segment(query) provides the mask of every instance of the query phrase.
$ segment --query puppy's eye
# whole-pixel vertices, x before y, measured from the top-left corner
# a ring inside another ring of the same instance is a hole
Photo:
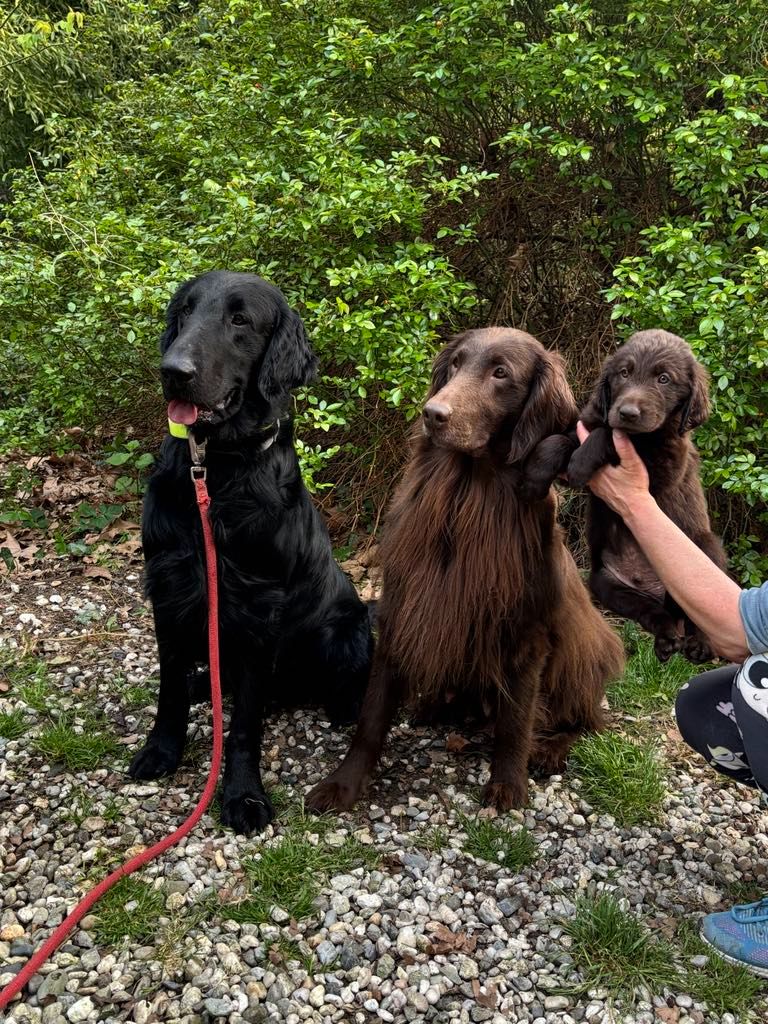
[[[459,363],[459,361],[458,356],[454,356],[454,357],[451,363],[451,367],[455,370],[458,369]]]
[[[505,377],[509,376],[506,366],[497,366],[493,372],[491,376],[495,377],[497,380],[501,380]]]
[[[661,373],[658,378],[658,383],[662,384],[662,385],[670,383],[671,378],[665,373]]]
[[[619,372],[620,372],[620,376],[625,379],[629,376],[629,372],[628,368],[624,367],[622,367]]]
[[[236,313],[231,317],[231,322],[233,325],[242,326],[247,324],[248,322],[247,318],[242,314]]]

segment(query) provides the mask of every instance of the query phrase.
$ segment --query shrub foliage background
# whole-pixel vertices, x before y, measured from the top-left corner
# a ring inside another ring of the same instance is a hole
[[[766,370],[768,359],[768,20],[762,0],[644,0],[554,4],[532,0],[450,0],[421,6],[399,0],[211,0],[191,3],[90,0],[71,10],[65,3],[0,4],[0,108],[0,331],[1,445],[43,450],[62,443],[62,427],[104,425],[148,436],[160,428],[155,344],[167,295],[186,276],[217,266],[254,270],[276,282],[303,314],[320,356],[324,376],[299,402],[304,463],[314,485],[333,482],[352,504],[381,499],[400,454],[404,423],[416,412],[440,335],[492,320],[524,327],[566,354],[577,390],[584,392],[601,356],[634,329],[660,325],[686,336],[712,375],[715,410],[699,436],[706,481],[725,496],[716,503],[743,577],[757,579],[768,522],[768,444]]]

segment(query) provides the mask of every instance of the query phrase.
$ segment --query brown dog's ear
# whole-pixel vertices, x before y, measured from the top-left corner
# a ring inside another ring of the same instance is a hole
[[[450,377],[451,364],[455,350],[462,336],[460,335],[451,340],[437,355],[433,361],[430,388],[426,399],[431,398],[447,384]]]
[[[694,359],[689,378],[690,389],[681,409],[679,432],[680,436],[704,423],[708,417],[710,410],[709,387],[709,379],[707,371]]]
[[[577,409],[565,372],[564,362],[557,353],[545,352],[538,357],[526,403],[519,417],[513,433],[507,462],[510,466],[527,458],[539,442],[550,435],[564,432],[573,427],[577,414]]]

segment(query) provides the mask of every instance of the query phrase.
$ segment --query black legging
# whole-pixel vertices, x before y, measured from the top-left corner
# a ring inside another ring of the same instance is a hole
[[[686,742],[722,774],[768,793],[768,655],[752,656],[742,665],[731,665],[706,672],[693,678],[680,689],[676,702],[676,716],[679,729]]]

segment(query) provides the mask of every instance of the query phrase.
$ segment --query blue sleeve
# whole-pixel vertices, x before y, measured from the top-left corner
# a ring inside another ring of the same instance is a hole
[[[761,586],[746,590],[740,595],[739,608],[746,635],[748,646],[752,654],[763,654],[768,652],[768,581]]]

